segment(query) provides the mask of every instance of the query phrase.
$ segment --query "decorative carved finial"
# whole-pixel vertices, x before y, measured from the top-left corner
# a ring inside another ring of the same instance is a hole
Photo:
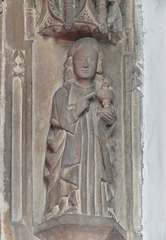
[[[114,0],[106,0],[108,1],[98,0],[94,1],[90,0],[80,0],[82,1],[74,0],[62,0],[64,1],[47,0],[47,12],[45,16],[38,26],[38,32],[42,35],[47,36],[51,36],[63,38],[76,40],[79,32],[84,36],[89,36],[89,35],[97,37],[104,36],[111,40],[113,39],[112,36],[118,34],[122,29],[122,21],[121,12],[118,3]],[[120,39],[116,37],[117,41]],[[114,41],[115,45],[116,43],[115,39]]]
[[[23,77],[25,72],[25,68],[24,64],[25,66],[24,59],[25,55],[25,51],[21,50],[23,51],[19,50],[15,50],[17,51],[14,51],[13,56],[14,56],[13,71],[14,76]]]

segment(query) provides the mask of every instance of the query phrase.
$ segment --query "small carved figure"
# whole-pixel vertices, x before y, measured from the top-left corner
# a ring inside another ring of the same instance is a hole
[[[62,11],[64,6],[64,1],[60,0],[55,0],[55,3],[57,7],[59,10],[60,11]]]
[[[116,123],[116,118],[112,103],[113,99],[112,92],[102,76],[102,64],[103,56],[100,44],[94,38],[82,38],[74,43],[70,49],[65,63],[64,80],[63,86],[55,92],[53,99],[52,113],[50,122],[51,124],[47,140],[47,148],[45,164],[45,173],[44,178],[47,185],[47,194],[45,212],[45,218],[48,219],[65,214],[79,214],[108,217],[111,216],[112,208],[112,200],[114,196],[114,181],[112,171],[112,163],[114,159],[113,153],[110,144],[110,140],[113,129]]]
[[[107,21],[108,31],[113,32],[117,32],[122,30],[122,17],[120,8],[118,2],[118,0],[108,0],[107,5],[108,10]]]

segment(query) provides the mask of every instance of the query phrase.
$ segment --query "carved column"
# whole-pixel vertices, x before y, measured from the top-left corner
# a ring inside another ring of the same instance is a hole
[[[25,40],[33,40],[34,36],[34,16],[35,18],[34,13],[35,15],[34,10],[34,1],[32,0],[28,1],[30,0],[24,0],[24,28],[25,36]]]
[[[18,50],[20,51],[14,51],[13,54],[13,72],[14,78],[13,76],[12,97],[12,173],[11,177],[12,185],[12,215],[11,219],[13,223],[17,223],[22,222],[23,200],[23,194],[22,190],[23,186],[23,177],[22,179],[23,174],[22,170],[23,164],[23,159],[22,152],[23,154],[22,143],[22,137],[23,131],[22,127],[23,122],[22,117],[23,119],[23,109],[22,111],[23,105],[23,89],[25,69],[24,56],[25,58],[25,51]]]
[[[73,0],[64,0],[64,12],[65,26],[66,30],[68,30],[72,28],[73,22]]]

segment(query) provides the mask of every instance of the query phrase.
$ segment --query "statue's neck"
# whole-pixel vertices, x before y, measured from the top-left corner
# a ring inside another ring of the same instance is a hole
[[[78,78],[80,79],[76,78],[76,82],[84,88],[86,88],[93,84],[94,80],[92,79],[82,79]]]

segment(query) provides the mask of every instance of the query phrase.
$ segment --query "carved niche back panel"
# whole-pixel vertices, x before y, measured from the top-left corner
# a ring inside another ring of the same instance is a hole
[[[34,220],[36,227],[36,232],[43,232],[36,235],[43,240],[43,234],[48,236],[57,232],[56,225],[61,221],[67,225],[72,222],[74,227],[78,221],[84,226],[89,222],[89,228],[101,227],[101,232],[104,231],[107,236],[116,223],[122,233],[121,223],[125,227],[125,203],[123,175],[124,175],[123,161],[121,157],[121,152],[117,149],[121,149],[122,141],[117,139],[122,139],[121,124],[121,108],[117,106],[121,100],[121,90],[120,63],[119,59],[120,55],[120,46],[116,48],[117,56],[114,56],[115,47],[111,47],[107,44],[102,45],[93,38],[81,38],[80,40],[73,42],[60,41],[60,43],[50,40],[46,43],[39,56],[35,57],[36,67],[34,81],[34,158]],[[37,53],[43,42],[39,38],[35,41]],[[44,60],[49,53],[51,61],[48,63]],[[41,63],[43,67],[43,60],[46,64],[41,73]],[[41,77],[38,76],[38,71],[40,71]],[[46,230],[51,227],[51,232]],[[110,68],[110,60],[113,66]],[[92,234],[90,230],[88,234]]]
[[[35,105],[34,112],[35,120],[34,122],[37,128],[38,136],[41,131],[45,130],[43,131],[46,136],[48,131],[49,125],[49,116],[51,111],[53,94],[54,94],[55,90],[59,88],[63,83],[63,64],[67,57],[67,52],[72,43],[64,42],[57,46],[52,40],[48,40],[45,44],[45,47],[40,51],[40,55],[35,58],[36,66],[35,74],[34,91],[34,100]],[[116,80],[114,84],[113,90],[114,94],[114,101],[117,107],[117,99],[120,99],[119,87],[117,88],[118,85],[120,85],[120,74],[119,70],[120,68],[120,64],[119,59],[120,53],[117,53],[117,57],[114,56],[114,47],[110,47],[107,45],[103,45],[104,55],[108,52],[109,60],[104,58],[103,61],[105,75],[116,76]],[[40,152],[42,147],[43,153],[45,150],[45,142],[41,148],[41,141],[40,141],[39,148],[36,158]],[[41,40],[35,42],[39,46],[37,47],[35,46],[37,52],[40,49]],[[51,64],[46,61],[46,56],[50,56]],[[46,67],[42,69],[41,68],[43,61]],[[38,70],[42,71],[39,78],[38,74]],[[116,135],[118,129],[115,130],[114,135]],[[112,68],[109,67],[111,61],[112,63]],[[58,55],[58,62],[56,59],[56,55]],[[53,53],[51,57],[50,55],[51,51]],[[60,46],[61,50],[57,51]],[[119,114],[118,108],[116,113]],[[50,49],[48,53],[48,45]],[[101,80],[97,82],[101,83]],[[44,124],[45,121],[48,124]],[[39,136],[38,140],[40,140],[40,136]],[[115,93],[118,91],[118,94]],[[44,79],[48,79],[47,81]],[[112,84],[110,80],[110,84]],[[36,146],[34,150],[36,150]],[[45,85],[47,88],[46,90]],[[42,102],[42,104],[39,103]]]
[[[115,210],[116,207],[115,200],[118,194],[115,185],[116,179],[114,179],[115,174],[115,152],[114,150],[116,142],[113,138],[116,128],[118,115],[114,107],[114,100],[116,93],[112,81],[104,76],[103,71],[103,55],[101,46],[94,38],[82,38],[72,44],[67,53],[64,66],[64,74],[59,79],[61,87],[57,87],[56,92],[52,86],[52,81],[56,85],[57,78],[53,77],[51,84],[43,78],[49,90],[51,88],[51,97],[49,97],[49,103],[36,106],[34,112],[36,115],[36,109],[44,107],[43,111],[37,110],[41,114],[35,116],[36,123],[35,130],[36,134],[36,147],[42,156],[44,168],[44,179],[43,176],[43,168],[40,159],[36,151],[36,158],[35,162],[40,161],[41,169],[39,174],[39,168],[36,168],[34,179],[38,184],[34,185],[35,190],[34,203],[36,199],[35,212],[36,223],[40,214],[39,222],[47,223],[61,216],[71,215],[77,219],[77,215],[83,218],[86,216],[95,217],[98,219],[106,218],[115,219],[118,223],[118,217]],[[42,196],[39,188],[43,189],[43,183],[39,187],[39,180],[35,178],[40,175],[40,182],[45,181],[46,185],[46,201],[41,205]],[[44,103],[45,98],[38,88],[39,82],[35,90],[40,94],[35,96],[35,102],[39,104],[41,95]],[[50,90],[45,93],[46,99],[50,94]],[[43,148],[41,152],[41,140],[37,140],[42,139]],[[45,128],[44,118],[48,121]],[[46,115],[46,109],[51,113]],[[42,87],[42,91],[46,89]],[[51,118],[47,117],[51,114]],[[36,130],[40,128],[40,132]],[[41,138],[42,134],[45,137]],[[50,105],[48,108],[46,104]],[[45,147],[47,141],[47,148]]]

